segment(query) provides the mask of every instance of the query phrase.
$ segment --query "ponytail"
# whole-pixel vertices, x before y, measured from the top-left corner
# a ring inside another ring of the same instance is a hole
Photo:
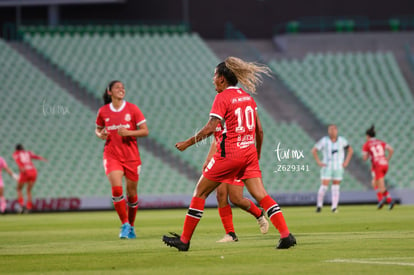
[[[373,125],[368,129],[366,131],[366,135],[368,135],[370,137],[375,137],[376,135],[375,126]]]
[[[220,63],[217,67],[217,73],[225,78],[229,84],[233,86],[240,82],[246,89],[252,93],[256,93],[257,86],[262,83],[262,75],[271,76],[271,72],[270,68],[265,65],[260,64],[253,62],[246,62],[239,58],[229,56],[224,62]]]

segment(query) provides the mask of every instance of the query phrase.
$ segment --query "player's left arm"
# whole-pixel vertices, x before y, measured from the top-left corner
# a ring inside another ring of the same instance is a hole
[[[17,181],[19,177],[18,176],[17,174],[13,173],[13,172],[8,166],[4,166],[6,167],[3,167],[6,172],[16,181]]]
[[[386,156],[387,161],[391,161],[390,160],[394,152],[394,149],[388,144],[387,143],[385,148],[387,152],[388,150],[387,158]]]
[[[261,122],[258,115],[257,110],[255,111],[256,115],[256,127],[255,131],[256,137],[256,147],[258,159],[260,159],[261,155],[261,151],[263,142],[264,134]]]
[[[350,147],[349,143],[344,149],[347,153],[346,154],[345,162],[344,160],[343,167],[346,168],[348,166],[353,154],[353,149],[351,145]]]
[[[176,145],[175,145],[178,150],[183,151],[187,149],[189,147],[203,140],[208,137],[215,132],[217,126],[220,121],[219,117],[214,116],[210,116],[209,120],[203,128],[193,136],[184,141],[176,143]]]
[[[47,161],[48,160],[43,157],[39,155],[37,155],[32,152],[30,152],[30,155],[32,159],[35,159],[47,162]]]

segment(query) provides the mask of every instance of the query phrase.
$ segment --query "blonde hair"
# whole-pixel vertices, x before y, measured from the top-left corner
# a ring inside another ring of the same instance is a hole
[[[271,70],[268,66],[254,62],[246,62],[239,58],[230,56],[226,58],[224,62],[226,67],[232,72],[240,83],[249,91],[254,94],[256,93],[257,86],[262,83],[263,75],[271,76]]]

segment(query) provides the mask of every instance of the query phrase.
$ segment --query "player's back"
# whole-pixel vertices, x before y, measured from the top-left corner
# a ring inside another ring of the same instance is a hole
[[[222,139],[221,149],[225,151],[227,157],[232,158],[238,158],[243,156],[249,152],[247,151],[255,150],[255,145],[256,111],[257,107],[253,98],[247,93],[241,89],[236,87],[230,87],[218,95],[220,98],[221,104],[225,105],[224,122],[223,138]]]
[[[364,144],[363,149],[363,151],[369,153],[373,165],[387,165],[388,163],[385,153],[387,144],[383,141],[375,138],[371,138]]]
[[[30,170],[35,169],[31,159],[32,159],[32,152],[23,150],[18,150],[13,153],[13,157],[16,162],[16,163],[21,170]]]

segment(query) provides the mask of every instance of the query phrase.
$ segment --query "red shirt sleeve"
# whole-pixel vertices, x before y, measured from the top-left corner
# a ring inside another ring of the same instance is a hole
[[[42,159],[45,159],[41,156],[35,154],[31,151],[29,151],[29,154],[32,159],[44,160]]]
[[[146,122],[146,120],[141,110],[135,105],[133,106],[135,106],[134,111],[134,119],[136,123],[136,126],[138,126]]]
[[[105,123],[103,117],[101,116],[101,112],[102,108],[101,107],[98,111],[98,112],[96,120],[96,126],[103,127],[105,126]]]
[[[217,94],[214,101],[210,112],[210,116],[214,116],[219,118],[220,120],[224,119],[226,112],[227,108],[226,104],[225,99],[221,94]]]

